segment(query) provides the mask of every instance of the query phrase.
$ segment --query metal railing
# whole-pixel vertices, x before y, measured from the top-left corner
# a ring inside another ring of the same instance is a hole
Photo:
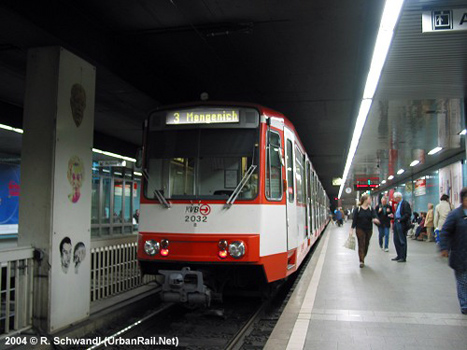
[[[30,328],[32,324],[33,290],[33,270],[34,266],[33,257],[33,248],[29,247],[25,248],[13,248],[0,251],[0,339],[6,335],[14,333]]]
[[[115,240],[114,242],[106,240],[93,242],[91,250],[91,302],[95,301],[115,295],[138,287],[154,280],[154,276],[146,276],[142,277],[137,262],[137,236],[130,236],[126,238]]]

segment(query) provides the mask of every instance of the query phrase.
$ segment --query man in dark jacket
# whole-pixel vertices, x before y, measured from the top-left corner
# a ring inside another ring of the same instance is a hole
[[[385,250],[387,252],[389,251],[388,247],[389,241],[389,233],[391,225],[391,217],[392,211],[391,207],[388,203],[386,195],[381,198],[381,204],[376,206],[375,211],[379,219],[380,223],[378,227],[379,233],[379,242],[380,248]],[[384,248],[383,245],[383,238],[384,240]]]
[[[391,260],[398,262],[405,263],[407,256],[407,232],[410,226],[411,210],[410,205],[407,201],[403,200],[401,192],[394,192],[394,199],[398,204],[394,216],[394,243],[397,254],[397,256]]]
[[[464,187],[460,194],[462,204],[456,209],[449,213],[443,226],[440,233],[440,243],[441,255],[445,257],[449,257],[449,265],[453,270],[454,268],[457,284],[458,297],[462,314],[467,314],[467,187]]]

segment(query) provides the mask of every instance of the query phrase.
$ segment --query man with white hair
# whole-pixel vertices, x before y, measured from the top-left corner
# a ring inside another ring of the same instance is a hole
[[[397,256],[391,260],[402,263],[406,262],[407,254],[407,238],[406,234],[410,226],[411,210],[410,205],[405,199],[404,201],[401,192],[395,192],[393,196],[395,201],[398,203],[396,211],[394,217],[394,243],[397,254]]]

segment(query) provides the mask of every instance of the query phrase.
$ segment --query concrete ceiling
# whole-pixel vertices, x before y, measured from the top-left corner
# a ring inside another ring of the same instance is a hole
[[[163,0],[117,1],[113,0],[25,1],[4,0],[0,5],[0,100],[21,107],[24,93],[25,59],[28,47],[61,45],[96,65],[98,69],[96,105],[96,130],[101,134],[135,145],[140,143],[141,122],[149,110],[157,105],[198,100],[201,92],[207,91],[212,100],[242,101],[260,103],[284,113],[294,122],[318,173],[331,198],[337,194],[337,188],[331,186],[331,178],[341,175],[353,125],[382,11],[383,0],[357,0],[344,2],[336,0],[299,1]]]

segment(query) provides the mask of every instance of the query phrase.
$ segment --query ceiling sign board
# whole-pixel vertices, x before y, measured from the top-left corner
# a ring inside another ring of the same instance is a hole
[[[102,167],[122,167],[126,166],[126,161],[110,160],[106,161],[99,161],[99,166]]]
[[[467,8],[454,8],[452,9],[442,9],[422,12],[422,33],[433,32],[461,31],[467,30]]]

